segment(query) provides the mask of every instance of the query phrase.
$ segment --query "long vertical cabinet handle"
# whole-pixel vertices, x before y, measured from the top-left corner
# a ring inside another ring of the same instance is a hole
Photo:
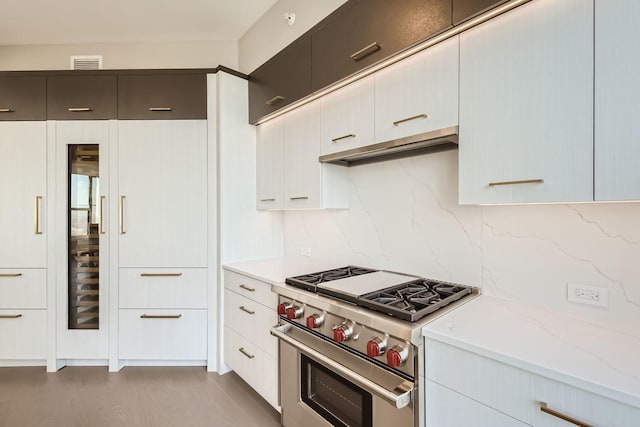
[[[119,199],[119,233],[121,234],[125,234],[124,225],[124,201],[126,197],[122,194]]]
[[[103,223],[103,208],[106,196],[100,196],[99,216],[99,233],[101,234],[105,234]]]
[[[43,234],[40,227],[40,208],[43,197],[41,196],[36,196],[35,198],[34,215],[34,234],[39,235],[39,234]]]

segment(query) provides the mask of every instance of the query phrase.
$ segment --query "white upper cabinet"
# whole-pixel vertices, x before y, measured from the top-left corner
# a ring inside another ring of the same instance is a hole
[[[47,144],[46,121],[33,122],[0,122],[0,243],[0,268],[46,268],[46,247],[47,225],[44,220],[46,213],[45,209],[47,184]]]
[[[284,196],[283,139],[283,118],[279,117],[263,124],[257,127],[256,165],[257,187],[257,209],[284,209]]]
[[[356,148],[374,143],[374,76],[369,76],[331,93],[321,98],[321,155],[334,153]]]
[[[207,267],[207,122],[203,120],[166,120],[144,121],[119,121],[118,159],[119,190],[117,202],[120,206],[119,241],[119,267]]]
[[[593,201],[593,2],[581,0],[536,0],[497,17],[460,35],[460,99],[459,152],[460,204]],[[618,63],[610,66],[620,68]]]
[[[640,200],[640,122],[637,118],[640,114],[640,52],[638,45],[640,34],[637,19],[640,14],[640,3],[636,0],[596,0],[595,5],[595,180],[595,200]]]
[[[380,71],[375,74],[375,142],[381,142],[457,125],[458,121],[458,37],[456,36],[427,49]]]

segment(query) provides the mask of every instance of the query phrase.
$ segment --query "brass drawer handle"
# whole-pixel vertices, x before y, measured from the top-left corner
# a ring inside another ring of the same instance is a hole
[[[182,276],[182,273],[141,273],[140,276],[143,277],[178,277]]]
[[[256,356],[250,354],[246,352],[244,348],[239,348],[239,351],[248,358],[251,359],[252,359]]]
[[[540,183],[544,183],[544,179],[532,179],[528,180],[507,181],[497,182],[490,182],[488,185],[491,187],[495,186],[510,185],[528,184],[533,183],[539,184]]]
[[[126,233],[124,229],[124,203],[126,196],[122,195],[121,195],[119,199],[119,232],[120,234],[124,234]]]
[[[149,107],[149,111],[156,112],[168,112],[172,111],[172,107]]]
[[[266,100],[266,104],[271,106],[280,102],[284,100],[285,98],[281,96],[276,96],[271,99],[267,101]]]
[[[266,199],[260,199],[260,202],[274,202],[277,200],[274,198],[270,198]]]
[[[381,49],[380,45],[376,42],[374,42],[357,51],[351,54],[350,56],[354,61],[358,61],[364,58]]]
[[[306,196],[299,196],[297,197],[290,197],[290,200],[307,200],[310,198]]]
[[[239,285],[239,287],[250,292],[255,292],[255,288],[251,288],[243,284]]]
[[[423,119],[428,117],[427,114],[423,114],[425,113],[396,121],[393,122],[394,127],[395,126],[399,126],[398,125],[406,122],[411,121],[418,119]]]
[[[150,315],[144,314],[139,317],[142,319],[178,319],[182,317],[182,314],[174,315]]]
[[[0,319],[14,319],[22,317],[22,314],[18,314],[14,315],[0,315]]]
[[[22,273],[12,273],[8,274],[0,274],[0,277],[18,277],[22,276]]]
[[[15,111],[9,108],[0,108],[0,113],[8,113],[13,112]]]
[[[68,111],[71,112],[89,112],[93,111],[91,108],[87,107],[71,107],[73,108],[68,108]]]
[[[549,408],[546,402],[540,402],[539,405],[542,412],[546,413],[562,420],[580,427],[593,427],[592,425],[588,424],[569,416],[562,413]]]
[[[40,207],[43,197],[41,196],[37,196],[35,197],[34,218],[34,234],[38,235],[43,234],[40,227]]]
[[[99,229],[99,233],[101,234],[105,234],[103,223],[103,208],[106,196],[100,196],[100,203],[98,212],[99,218],[98,216]]]
[[[255,311],[252,311],[248,309],[243,306],[240,306],[239,309],[251,315],[255,314]]]
[[[354,134],[349,134],[347,135],[346,135],[332,139],[331,141],[335,143],[336,142],[345,139],[351,138],[355,138],[356,135]]]

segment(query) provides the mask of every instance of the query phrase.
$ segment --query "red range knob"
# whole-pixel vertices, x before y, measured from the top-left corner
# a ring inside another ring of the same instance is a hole
[[[291,320],[300,318],[301,317],[303,313],[303,309],[301,307],[295,306],[291,306],[286,309],[286,314],[287,318]]]
[[[347,335],[344,329],[340,328],[336,328],[333,332],[334,341],[335,341],[339,343],[343,342],[347,340]]]
[[[282,303],[278,305],[277,308],[278,315],[285,315],[287,310],[287,309],[291,307],[291,305],[287,303]]]
[[[370,357],[376,357],[380,356],[385,353],[386,347],[386,342],[377,337],[375,337],[368,341],[367,346],[367,355]]]
[[[323,322],[323,317],[317,314],[313,314],[313,315],[307,317],[306,320],[306,326],[311,329],[315,329],[321,326]]]
[[[406,351],[397,346],[393,347],[395,348],[389,350],[387,354],[387,364],[393,368],[397,368],[401,366],[405,363],[406,359]]]

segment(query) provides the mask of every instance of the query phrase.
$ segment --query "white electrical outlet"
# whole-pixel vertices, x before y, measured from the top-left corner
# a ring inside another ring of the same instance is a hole
[[[311,248],[309,247],[302,247],[301,250],[301,255],[303,256],[310,257],[311,255]]]
[[[608,307],[608,289],[603,287],[598,287],[573,283],[567,283],[567,290],[568,300],[573,302],[604,307]]]

